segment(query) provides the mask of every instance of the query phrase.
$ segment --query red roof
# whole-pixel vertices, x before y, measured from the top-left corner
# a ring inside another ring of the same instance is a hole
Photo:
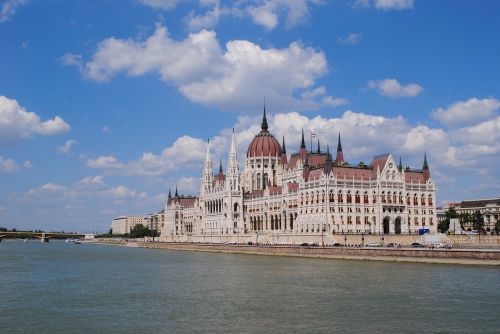
[[[381,173],[386,163],[389,156],[389,154],[381,154],[383,155],[375,156],[370,164],[370,166],[373,170],[373,176],[376,177],[377,175],[377,166],[380,170]]]
[[[425,183],[424,173],[420,171],[405,171],[405,181],[408,182],[412,182],[416,183],[420,182],[421,183]]]
[[[197,198],[193,197],[191,198],[179,198],[178,201],[181,206],[186,207],[194,207],[194,206],[196,199]]]
[[[263,130],[253,139],[248,148],[247,153],[247,157],[258,157],[277,156],[281,156],[281,149],[280,145],[276,139],[267,131]]]

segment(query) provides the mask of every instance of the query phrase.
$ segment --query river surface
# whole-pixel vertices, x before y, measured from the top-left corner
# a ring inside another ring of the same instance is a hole
[[[88,244],[76,245],[54,240],[44,244],[38,242],[5,241],[0,243],[0,333],[287,333],[500,333],[500,269],[493,267],[379,262],[202,253],[144,249]]]

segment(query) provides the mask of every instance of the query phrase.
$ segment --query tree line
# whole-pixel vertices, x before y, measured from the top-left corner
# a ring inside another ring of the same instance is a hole
[[[118,237],[129,238],[138,238],[151,237],[155,237],[159,236],[158,232],[142,224],[136,224],[129,233],[123,234],[113,234],[113,232],[111,228],[108,232],[108,233],[97,235],[96,238],[114,238]]]
[[[450,207],[445,211],[446,219],[438,223],[438,229],[441,233],[445,233],[449,230],[450,224],[450,220],[458,218],[459,219],[462,230],[466,230],[470,231],[472,230],[480,232],[478,233],[486,232],[484,228],[484,217],[482,213],[478,210],[473,213],[463,213],[461,214],[456,211],[454,207]],[[500,220],[495,225],[495,231],[497,234],[500,233]]]

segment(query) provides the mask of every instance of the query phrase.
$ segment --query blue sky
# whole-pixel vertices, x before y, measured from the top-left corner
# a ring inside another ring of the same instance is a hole
[[[270,117],[270,128],[279,139],[285,133],[289,153],[297,149],[300,131],[316,132],[323,145],[335,146],[338,132],[342,132],[344,155],[350,163],[369,162],[374,155],[389,152],[413,168],[419,168],[427,151],[432,176],[438,186],[438,202],[499,196],[500,126],[500,38],[499,1],[455,1],[373,0],[333,1],[323,0],[247,0],[235,1],[201,0],[132,0],[78,1],[2,0],[0,10],[0,226],[81,231],[107,231],[113,217],[124,214],[146,214],[163,208],[168,189],[177,186],[182,193],[196,194],[201,173],[206,139],[212,139],[214,159],[226,160],[231,129],[236,128],[241,163],[248,144],[258,130],[264,97]]]

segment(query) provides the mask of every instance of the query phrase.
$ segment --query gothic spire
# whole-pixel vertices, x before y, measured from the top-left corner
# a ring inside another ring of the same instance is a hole
[[[427,160],[426,152],[424,155],[423,172],[424,177],[425,181],[429,180],[430,176],[430,172]]]
[[[264,102],[264,108],[263,117],[262,121],[261,126],[262,131],[268,131],[268,126],[266,114],[266,110],[265,101]]]
[[[175,195],[175,198],[177,198],[179,197],[178,193],[178,189],[176,185],[175,193],[174,197]]]
[[[403,168],[403,167],[401,155],[400,156],[398,168],[401,172]]]
[[[317,153],[320,154],[321,152],[320,145],[320,141],[318,137],[317,144]]]
[[[340,134],[339,132],[338,140],[337,151],[336,158],[335,160],[337,164],[342,164],[344,163],[344,159],[342,149],[342,147]]]
[[[219,174],[223,174],[222,159],[223,158],[220,158],[219,173]]]
[[[283,133],[282,146],[282,153],[286,153],[285,138]]]
[[[169,186],[168,199],[171,199],[171,190]]]
[[[303,148],[307,147],[305,145],[304,134],[304,130],[302,129],[301,145],[300,147]]]

